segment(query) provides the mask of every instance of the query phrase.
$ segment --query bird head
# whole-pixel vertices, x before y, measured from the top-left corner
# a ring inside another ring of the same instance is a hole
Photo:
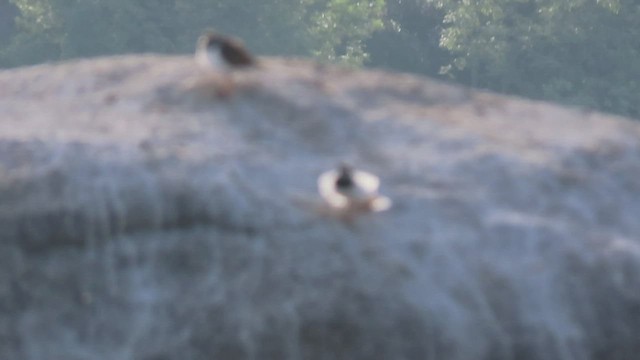
[[[338,176],[336,180],[336,184],[337,188],[341,189],[345,189],[353,187],[354,183],[353,178],[353,171],[352,167],[347,164],[343,163],[338,166]]]
[[[224,40],[222,36],[212,31],[208,31],[199,37],[198,42],[198,48],[205,50],[212,50],[221,47]]]

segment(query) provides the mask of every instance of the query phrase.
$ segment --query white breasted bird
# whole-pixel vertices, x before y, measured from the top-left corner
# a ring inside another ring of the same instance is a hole
[[[213,80],[217,80],[216,84],[218,96],[228,96],[234,91],[235,85],[233,75],[233,71],[255,67],[258,61],[247,51],[239,40],[210,31],[200,36],[197,43],[195,54],[195,61],[203,70],[214,75]]]
[[[327,204],[333,209],[347,216],[352,216],[361,213],[384,211],[390,208],[392,201],[388,198],[379,194],[378,190],[380,182],[379,178],[373,174],[363,171],[355,169],[350,166],[342,163],[337,169],[330,170],[321,174],[318,180],[318,189],[320,194]]]
[[[195,55],[196,61],[203,69],[226,73],[232,70],[255,66],[256,62],[254,58],[244,47],[242,43],[238,40],[209,31],[200,36],[198,40]]]

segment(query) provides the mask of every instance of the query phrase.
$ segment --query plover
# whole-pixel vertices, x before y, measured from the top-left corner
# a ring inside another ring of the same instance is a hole
[[[362,213],[383,211],[389,209],[392,201],[388,198],[379,194],[378,190],[380,182],[379,178],[373,174],[363,171],[355,169],[346,164],[342,164],[336,169],[330,170],[320,175],[318,179],[318,191],[329,207],[346,216],[352,216]]]
[[[195,55],[196,62],[205,70],[212,70],[217,72],[226,73],[232,70],[254,66],[257,62],[252,55],[247,51],[239,40],[209,31],[199,37],[197,44]]]
[[[239,40],[209,31],[200,36],[197,42],[195,54],[195,61],[203,70],[216,76],[211,78],[214,82],[217,95],[223,97],[229,96],[235,90],[235,82],[233,76],[233,71],[253,67],[257,65],[256,59],[247,51]]]

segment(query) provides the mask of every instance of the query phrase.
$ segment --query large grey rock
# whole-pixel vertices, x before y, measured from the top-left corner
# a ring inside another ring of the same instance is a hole
[[[477,92],[405,75],[340,69],[291,60],[266,60],[261,69],[239,76],[234,96],[218,99],[189,58],[141,56],[87,60],[0,72],[0,359],[493,359],[636,359],[640,350],[640,125],[630,120]],[[351,225],[314,213],[316,176],[343,160],[381,176],[383,192],[395,201],[392,210],[361,218]]]

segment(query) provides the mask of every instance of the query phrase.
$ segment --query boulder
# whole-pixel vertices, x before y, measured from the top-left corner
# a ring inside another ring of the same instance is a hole
[[[0,359],[126,360],[211,359],[636,359],[640,349],[640,124],[628,119],[462,88],[420,77],[379,71],[347,69],[292,59],[263,59],[259,68],[234,75],[234,91],[224,96],[217,91],[218,81],[199,71],[191,58],[149,55],[90,59],[0,71]],[[319,211],[316,177],[344,161],[381,178],[381,192],[394,202],[391,209],[345,222]]]

